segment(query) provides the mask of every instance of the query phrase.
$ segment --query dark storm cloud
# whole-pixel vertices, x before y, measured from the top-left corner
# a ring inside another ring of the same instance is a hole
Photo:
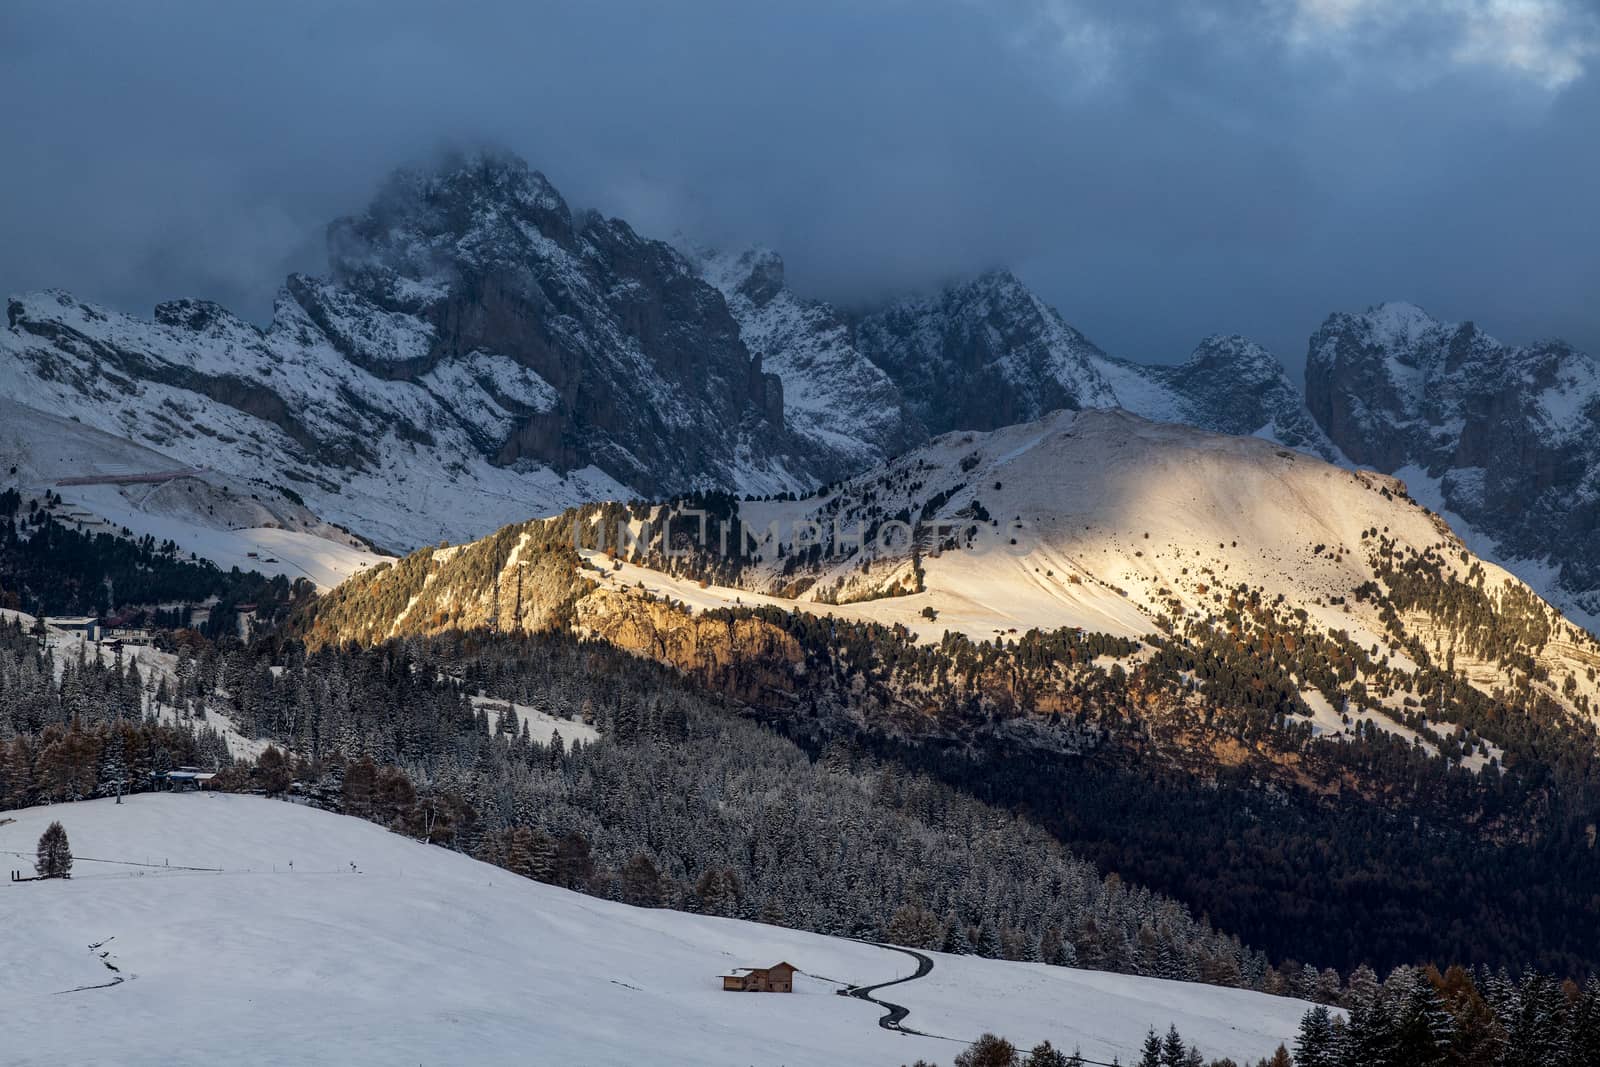
[[[1600,30],[1590,6],[1565,0],[1259,0],[1229,4],[1083,0],[757,3],[388,3],[10,4],[0,8],[0,289],[58,286],[136,311],[170,295],[209,295],[260,319],[287,270],[321,268],[321,225],[359,206],[385,170],[450,146],[489,140],[522,153],[579,204],[626,216],[646,232],[771,245],[784,253],[797,289],[850,302],[1008,263],[1107,349],[1141,359],[1176,360],[1210,331],[1249,333],[1297,364],[1309,333],[1327,312],[1400,297],[1517,340],[1555,333],[1600,352],[1600,218],[1591,189],[1600,170]]]

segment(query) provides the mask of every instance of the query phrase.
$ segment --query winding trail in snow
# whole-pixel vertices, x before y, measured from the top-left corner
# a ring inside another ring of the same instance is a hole
[[[917,961],[917,970],[910,975],[866,986],[849,986],[838,991],[839,995],[849,996],[876,1004],[888,1010],[878,1021],[881,1028],[899,1033],[954,1042],[965,1045],[972,1044],[966,1039],[929,1033],[904,1026],[903,1021],[910,1015],[910,1008],[871,995],[877,990],[927,977],[934,967],[933,959],[924,954],[907,948],[856,938],[859,942],[910,956]],[[1107,1064],[1102,1061],[1085,1058],[1074,1052],[1080,1062],[1097,1067],[1116,1067],[1115,1063]]]
[[[887,981],[864,986],[851,986],[839,991],[841,995],[849,996],[877,1004],[887,1011],[878,1021],[881,1028],[902,1033],[944,1039],[941,1035],[928,1034],[902,1025],[910,1013],[910,1008],[873,996],[877,990],[923,978],[932,971],[934,964],[932,958],[917,951],[858,938],[862,943],[911,956],[917,963],[917,969],[913,974]]]
[[[121,968],[111,962],[113,957],[110,950],[102,950],[104,945],[115,939],[114,935],[99,942],[89,945],[88,949],[93,953],[106,969],[117,975],[109,981],[104,983],[84,985],[70,989],[58,991],[51,995],[60,995],[90,990],[114,987],[136,976],[126,976],[121,973]]]

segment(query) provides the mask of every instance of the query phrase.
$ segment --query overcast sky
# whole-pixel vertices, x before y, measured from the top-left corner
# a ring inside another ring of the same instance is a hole
[[[768,244],[784,254],[795,289],[850,304],[1009,264],[1103,348],[1135,359],[1177,361],[1209,332],[1244,332],[1299,368],[1309,334],[1329,311],[1402,298],[1516,341],[1559,334],[1600,355],[1600,11],[1595,0],[851,0],[616,2],[157,3],[7,0],[0,20],[0,291],[56,286],[143,314],[160,298],[206,295],[260,320],[287,270],[322,268],[322,224],[359,208],[384,171],[452,146],[494,142],[523,154],[576,204],[624,216],[646,233]]]

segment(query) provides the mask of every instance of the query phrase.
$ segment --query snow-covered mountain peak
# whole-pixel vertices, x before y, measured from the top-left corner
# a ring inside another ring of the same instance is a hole
[[[897,380],[912,407],[932,429],[989,429],[1039,417],[1052,410],[1120,407],[1154,420],[1182,422],[1219,432],[1260,436],[1333,460],[1341,457],[1307,413],[1299,391],[1274,355],[1238,335],[1215,335],[1202,342],[1186,362],[1175,366],[1141,364],[1107,355],[1008,270],[993,270],[933,297],[914,298],[867,316],[857,331],[862,350]]]
[[[448,278],[450,269],[516,263],[525,259],[545,240],[570,248],[574,239],[574,222],[569,206],[545,176],[514,155],[478,152],[450,159],[434,170],[398,170],[388,179],[363,214],[334,221],[329,228],[330,259],[336,281],[348,282],[387,272],[424,283]]]
[[[731,300],[736,296],[741,297],[755,307],[763,307],[786,289],[785,268],[781,255],[766,246],[753,246],[739,251],[726,251],[703,248],[695,248],[688,254],[703,278]]]
[[[697,527],[672,507],[592,508],[463,547],[463,564],[438,560],[427,611],[399,616],[345,606],[406,603],[422,573],[403,569],[373,577],[400,585],[377,594],[359,579],[319,624],[319,641],[430,632],[442,606],[469,605],[474,619],[499,620],[485,549],[532,536],[574,538],[584,547],[574,625],[582,632],[658,655],[633,626],[641,604],[674,604],[680,612],[768,610],[881,624],[935,647],[949,634],[1000,644],[1070,628],[1157,647],[1169,638],[1208,642],[1233,631],[1243,613],[1271,617],[1270,627],[1364,661],[1371,693],[1348,697],[1311,671],[1294,684],[1319,730],[1348,734],[1366,721],[1409,738],[1404,725],[1447,646],[1462,681],[1486,693],[1510,680],[1584,720],[1594,719],[1600,688],[1586,669],[1600,658],[1600,646],[1506,571],[1473,555],[1443,519],[1413,499],[1398,477],[1340,467],[1256,437],[1215,434],[1114,409],[1081,409],[986,433],[956,430],[807,498],[727,502],[739,529],[704,532],[699,552],[674,540],[676,556],[661,550],[665,538]],[[1493,641],[1460,621],[1475,611],[1505,630]],[[504,586],[519,564],[502,551],[494,559]],[[551,621],[532,613],[519,623],[535,630]],[[730,532],[746,549],[729,553]]]
[[[1203,339],[1185,363],[1199,371],[1225,372],[1242,376],[1250,383],[1273,381],[1285,376],[1283,365],[1272,353],[1258,343],[1238,334],[1214,334]]]
[[[1544,576],[1543,590],[1558,602],[1592,616],[1600,612],[1600,468],[1600,369],[1592,358],[1557,340],[1521,346],[1504,344],[1470,323],[1443,323],[1410,304],[1389,303],[1355,314],[1332,314],[1311,339],[1306,372],[1308,407],[1329,436],[1354,462],[1401,474],[1421,498],[1452,514],[1480,550]]]
[[[1398,473],[1499,559],[1558,575],[1540,588],[1581,595],[1586,612],[1600,614],[1600,452],[1600,367],[1561,341],[1510,347],[1471,324],[1444,323],[1413,304],[1394,302],[1328,318],[1311,342],[1305,398],[1270,352],[1237,334],[1208,337],[1179,365],[1144,365],[1109,356],[1007,269],[855,316],[791,290],[780,255],[769,249],[681,252],[614,219],[573,211],[545,176],[516,157],[481,151],[391,177],[363,211],[329,227],[330,276],[289,276],[264,331],[207,300],[169,300],[148,320],[96,307],[57,290],[12,297],[0,341],[0,381],[14,398],[189,461],[201,459],[300,493],[321,513],[392,549],[466,535],[591,494],[658,496],[711,487],[754,495],[805,490],[854,474],[946,430],[990,430],[1065,410],[1120,407],[1149,418],[1267,439],[1326,458]],[[395,495],[412,471],[471,486],[443,518],[423,517]]]
[[[1413,347],[1430,335],[1442,329],[1453,329],[1435,318],[1419,306],[1405,301],[1389,301],[1370,307],[1360,318],[1373,342],[1398,347]]]
[[[987,429],[1037,418],[1053,409],[1116,406],[1116,394],[1098,367],[1106,356],[1010,272],[996,269],[933,296],[908,299],[866,316],[857,327],[858,343],[900,386],[914,415],[934,432],[956,429]]]

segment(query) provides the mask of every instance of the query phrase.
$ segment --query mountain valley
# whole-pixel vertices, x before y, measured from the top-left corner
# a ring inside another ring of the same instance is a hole
[[[1304,391],[1263,347],[1237,334],[1205,337],[1184,362],[1147,366],[1106,353],[1006,269],[874,306],[840,307],[793,292],[778,253],[663,242],[569,202],[518,157],[482,151],[392,176],[364,210],[327,228],[328,274],[289,276],[264,327],[204,300],[170,300],[145,321],[54,290],[11,296],[0,343],[0,763],[0,802],[37,822],[39,805],[150,791],[203,764],[222,785],[352,815],[494,866],[429,870],[428,880],[505,875],[587,893],[625,926],[632,906],[703,913],[659,935],[708,955],[709,917],[786,930],[777,939],[844,961],[865,941],[992,960],[1025,968],[962,979],[996,999],[1069,967],[1370,1009],[1370,967],[1390,972],[1388,1011],[1414,994],[1429,963],[1487,989],[1495,967],[1578,977],[1599,969],[1600,818],[1599,459],[1600,378],[1591,359],[1559,341],[1515,348],[1402,303],[1331,315],[1312,338]],[[1140,984],[1094,1048],[1128,1056],[1164,992]],[[1308,1004],[1262,997],[1244,1055],[1265,1057]],[[1228,1051],[1203,996],[1183,1031]],[[796,1063],[832,1054],[794,1034]],[[599,908],[544,893],[539,909]]]

